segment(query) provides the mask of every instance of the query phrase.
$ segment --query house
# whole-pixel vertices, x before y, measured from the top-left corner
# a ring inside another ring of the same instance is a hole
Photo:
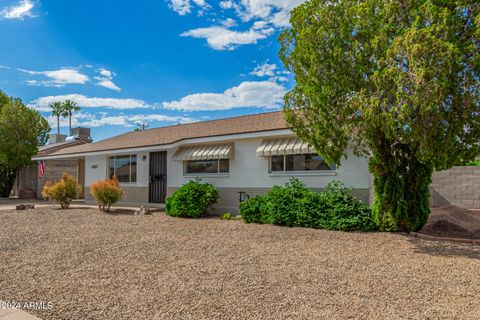
[[[53,151],[47,154],[39,154],[33,159],[40,161],[74,161],[84,164],[85,203],[95,202],[89,192],[89,186],[97,180],[117,176],[124,191],[123,205],[163,204],[166,197],[191,179],[197,177],[216,186],[219,192],[220,199],[215,208],[217,213],[227,212],[238,212],[239,202],[249,197],[264,193],[274,186],[288,182],[291,177],[298,177],[311,189],[321,191],[331,180],[340,180],[353,189],[354,195],[367,202],[371,199],[370,177],[366,158],[355,157],[351,151],[340,167],[329,166],[308,145],[297,138],[289,128],[284,119],[282,111],[242,116],[224,119],[177,125],[127,133],[90,144],[83,144]]]

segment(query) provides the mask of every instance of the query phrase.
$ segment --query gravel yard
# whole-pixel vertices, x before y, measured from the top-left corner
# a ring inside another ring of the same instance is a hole
[[[0,210],[0,300],[53,302],[52,310],[31,312],[44,319],[314,319],[480,319],[480,247],[475,245],[421,240],[397,234],[379,233],[350,233],[261,225],[249,225],[239,221],[224,221],[217,219],[188,220],[168,217],[159,212],[151,216],[135,216],[128,214],[105,214],[93,209],[54,210],[48,207],[20,212]]]

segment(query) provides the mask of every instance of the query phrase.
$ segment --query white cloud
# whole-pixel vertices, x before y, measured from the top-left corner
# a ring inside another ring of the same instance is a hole
[[[220,1],[219,6],[223,9],[230,9],[234,8],[234,2],[230,0],[225,0],[227,1]]]
[[[258,20],[262,20],[272,24],[276,27],[282,28],[289,26],[290,11],[307,0],[241,0],[234,3],[232,7],[236,10],[237,14],[243,21]]]
[[[73,113],[72,120],[72,126],[93,127],[97,127],[107,125],[130,127],[134,127],[136,123],[141,121],[148,122],[187,123],[191,123],[199,120],[193,118],[181,116],[171,116],[160,114],[146,114],[126,115],[122,114],[118,115],[110,115],[107,113],[102,112],[93,114],[81,112]],[[49,114],[46,118],[52,128],[57,128],[57,118]],[[68,127],[69,125],[68,118],[60,118],[60,127]]]
[[[274,14],[269,18],[269,22],[278,27],[282,28],[286,28],[290,26],[290,10],[283,10]]]
[[[232,50],[242,45],[253,44],[272,35],[276,31],[289,26],[290,12],[296,7],[307,0],[224,0],[219,2],[219,7],[226,11],[232,11],[242,22],[251,24],[246,30],[233,30],[237,25],[236,21],[230,17],[221,21],[221,25],[192,29],[182,33],[181,36],[186,36],[205,39],[210,47],[217,50]],[[192,2],[198,1],[184,0],[170,0],[170,7],[181,15],[185,15],[191,12]]]
[[[196,119],[188,117],[180,116],[171,116],[159,114],[150,114],[148,115],[134,115],[129,117],[130,120],[136,123],[137,122],[147,122],[154,121],[163,122],[184,123],[191,123],[197,121]]]
[[[180,15],[185,15],[191,13],[193,5],[195,5],[203,9],[209,9],[210,5],[204,0],[169,0],[170,4],[169,5],[171,9],[175,11]]]
[[[290,80],[286,77],[282,76],[273,76],[275,77],[271,77],[267,80],[269,81],[278,82],[287,82]]]
[[[285,70],[279,69],[277,65],[278,64],[272,64],[268,63],[268,59],[267,61],[261,64],[256,66],[250,73],[252,75],[259,77],[268,77],[268,81],[280,83],[283,82],[287,82],[291,79],[285,76],[286,75],[290,74],[290,72]]]
[[[99,117],[88,113],[74,113],[72,116],[72,127],[80,126],[85,127],[97,127],[105,125],[128,125],[128,118],[125,116],[109,116],[104,114]],[[57,118],[51,115],[46,118],[53,130],[55,130],[57,126]],[[68,118],[60,118],[60,127],[68,127],[69,123]]]
[[[247,22],[253,20],[259,20],[271,24],[277,28],[283,28],[289,26],[290,11],[307,0],[224,0],[219,2],[219,8],[226,10],[234,10],[237,16],[243,21]],[[201,7],[208,6],[204,0],[170,0],[170,7],[181,15],[185,15],[191,13],[192,5],[193,3]]]
[[[83,127],[97,127],[107,125],[112,125],[116,126],[121,125],[123,126],[128,124],[128,117],[124,116],[107,116],[100,118],[96,118],[86,121],[80,122],[79,125]]]
[[[201,38],[206,39],[209,46],[216,50],[232,50],[240,45],[256,43],[258,40],[265,39],[275,31],[271,28],[266,28],[257,30],[251,29],[247,31],[234,31],[224,26],[210,26],[212,27],[201,28],[190,30],[182,33],[181,36],[186,37]]]
[[[77,103],[80,107],[85,108],[97,108],[102,107],[114,109],[124,109],[151,108],[152,106],[141,100],[133,99],[100,98],[94,97],[87,97],[83,95],[77,94],[68,94],[70,95],[49,96],[41,97],[33,101],[28,106],[40,111],[50,111],[49,104],[56,101],[64,101],[68,99],[73,101]]]
[[[236,26],[237,24],[235,20],[231,18],[228,18],[222,21],[222,25],[228,28],[231,27]]]
[[[50,116],[45,117],[47,121],[52,129],[52,133],[56,133],[57,131],[57,118],[52,115],[48,115]],[[68,118],[60,118],[60,127],[67,127],[69,126],[69,122]],[[76,118],[74,114],[72,117],[72,127],[75,127],[79,125],[79,122]]]
[[[121,91],[121,88],[120,88],[114,83],[110,80],[105,78],[98,77],[96,77],[94,78],[98,81],[97,84],[98,85],[118,92]]]
[[[171,109],[189,111],[201,111],[224,110],[243,107],[276,108],[280,107],[286,90],[282,85],[271,81],[260,81],[258,82],[243,82],[239,85],[228,89],[221,93],[201,93],[188,95],[176,101],[165,102],[161,105],[167,109]]]
[[[116,85],[113,81],[113,77],[117,75],[113,72],[103,68],[100,69],[96,71],[101,75],[99,76],[94,77],[97,82],[96,84],[103,87],[116,91],[121,91],[121,88]]]
[[[60,68],[62,69],[47,71],[35,71],[23,69],[18,69],[18,70],[33,76],[43,76],[49,79],[47,80],[27,80],[27,84],[32,85],[61,87],[67,84],[84,84],[90,80],[88,76],[80,72],[76,69],[70,68]]]
[[[112,77],[117,74],[115,74],[112,72],[103,68],[98,70],[99,74],[100,74],[105,77],[112,78]]]
[[[33,9],[35,5],[33,1],[29,0],[22,0],[17,3],[17,4],[10,7],[8,7],[0,11],[0,16],[5,19],[23,19],[26,17],[35,17],[35,16],[32,12]]]
[[[261,65],[259,65],[254,68],[255,69],[249,73],[252,75],[254,75],[259,77],[263,77],[267,76],[272,77],[275,75],[277,69],[277,65],[275,64],[264,63]]]

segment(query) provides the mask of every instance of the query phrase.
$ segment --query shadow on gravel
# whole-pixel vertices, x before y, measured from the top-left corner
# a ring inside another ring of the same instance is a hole
[[[112,216],[119,215],[135,215],[136,210],[134,209],[111,209],[110,212],[107,213],[110,215],[114,215]]]
[[[463,257],[473,259],[480,259],[480,245],[476,244],[457,243],[448,241],[434,241],[415,238],[408,238],[409,242],[413,244],[414,248],[414,252],[419,253],[427,254],[436,256],[455,257]]]
[[[66,209],[62,209],[62,208],[58,206],[54,206],[50,209],[58,211],[65,210],[63,211],[80,210],[87,210],[92,208],[90,207],[86,207],[88,206],[82,207],[77,206],[73,207],[70,207]]]
[[[110,215],[117,216],[130,215],[134,216],[137,211],[137,209],[125,209],[123,208],[115,209],[116,208],[112,209],[107,213]],[[158,208],[151,208],[150,211],[152,213],[163,212],[163,210]]]

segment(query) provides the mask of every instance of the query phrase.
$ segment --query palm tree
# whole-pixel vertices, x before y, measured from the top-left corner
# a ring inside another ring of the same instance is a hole
[[[79,111],[81,108],[74,102],[70,100],[65,100],[64,104],[63,102],[63,107],[65,111],[66,115],[68,115],[69,119],[69,132],[71,136],[72,124],[71,126],[72,113],[75,111]]]
[[[59,135],[60,133],[60,117],[64,117],[68,114],[65,111],[63,104],[61,102],[57,101],[50,104],[49,106],[52,110],[52,115],[56,117],[57,119],[57,131]]]

